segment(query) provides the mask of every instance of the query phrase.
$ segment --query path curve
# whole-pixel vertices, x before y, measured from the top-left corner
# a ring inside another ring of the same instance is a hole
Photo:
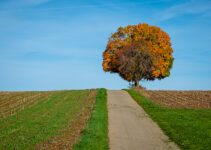
[[[168,149],[176,150],[180,149],[172,142],[169,142],[168,138],[161,130],[156,123],[153,122],[145,112],[130,96],[126,91],[118,90],[107,90],[108,98],[108,118],[109,126],[108,124],[109,134],[108,132],[109,140],[109,144],[110,150],[170,150]]]

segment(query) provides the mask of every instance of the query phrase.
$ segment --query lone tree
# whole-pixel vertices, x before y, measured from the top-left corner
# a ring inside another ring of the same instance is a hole
[[[122,51],[119,53],[117,53],[117,58],[118,62],[116,63],[116,67],[117,67],[119,71],[119,75],[124,79],[130,82],[130,81],[134,81],[135,82],[135,86],[139,86],[139,81],[142,79],[152,79],[153,81],[152,70],[151,68],[153,64],[152,61],[153,58],[151,52],[149,52],[148,47],[146,42],[142,41],[135,41],[130,44],[127,45],[119,51]]]
[[[117,31],[110,37],[106,48],[103,54],[103,70],[107,72],[115,73],[119,73],[122,78],[130,82],[134,82],[137,88],[140,80],[147,80],[162,79],[170,75],[170,70],[172,67],[174,58],[172,56],[173,50],[171,47],[170,38],[166,32],[162,31],[159,27],[151,26],[147,25],[149,24],[140,24],[136,25],[130,25],[124,28],[120,26]]]

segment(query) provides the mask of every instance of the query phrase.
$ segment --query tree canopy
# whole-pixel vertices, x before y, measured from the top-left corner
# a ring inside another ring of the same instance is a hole
[[[172,67],[174,58],[172,57],[173,50],[171,47],[170,38],[168,34],[160,29],[159,27],[151,26],[147,24],[140,24],[136,25],[130,25],[124,28],[119,26],[117,32],[113,33],[109,39],[107,46],[103,54],[103,70],[107,72],[115,73],[119,73],[122,78],[128,81],[132,81],[136,82],[143,79],[147,80],[162,79],[170,75],[170,70]]]

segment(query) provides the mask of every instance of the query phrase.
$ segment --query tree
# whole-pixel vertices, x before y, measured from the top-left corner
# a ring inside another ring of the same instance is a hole
[[[139,86],[138,82],[143,79],[143,80],[147,80],[162,79],[170,75],[170,70],[172,67],[174,58],[172,57],[173,50],[171,47],[170,38],[167,33],[161,30],[159,27],[151,26],[147,24],[140,24],[136,25],[130,25],[124,28],[120,26],[117,31],[110,37],[106,48],[103,54],[103,70],[107,72],[115,73],[119,73],[122,78],[126,80],[135,82],[136,86]]]
[[[118,67],[119,74],[122,78],[130,82],[131,81],[135,82],[135,86],[139,86],[139,81],[143,79],[152,80],[153,80],[152,71],[151,66],[152,68],[153,62],[153,58],[151,52],[149,52],[148,47],[146,42],[142,40],[143,41],[135,41],[130,44],[127,45],[123,48],[122,48],[120,53],[117,53],[117,58],[118,62],[116,64],[117,69]]]

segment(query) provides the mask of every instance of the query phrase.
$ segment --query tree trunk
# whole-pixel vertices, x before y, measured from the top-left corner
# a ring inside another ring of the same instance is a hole
[[[135,87],[139,88],[139,80],[136,80],[135,83]]]

